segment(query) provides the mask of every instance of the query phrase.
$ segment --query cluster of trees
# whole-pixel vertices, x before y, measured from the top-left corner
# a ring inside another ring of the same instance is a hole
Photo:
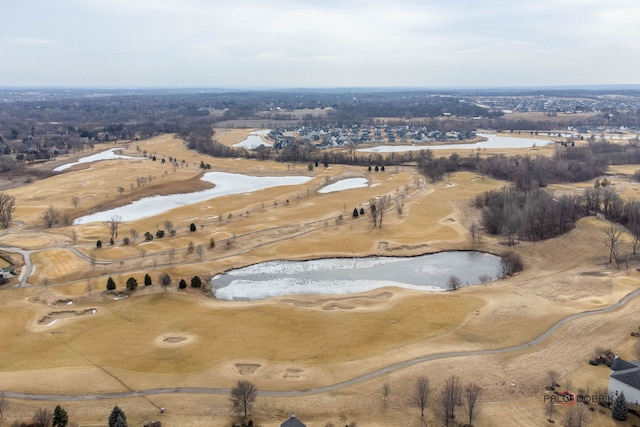
[[[582,199],[577,196],[561,196],[556,198],[552,192],[545,189],[537,189],[529,191],[524,191],[514,187],[504,188],[500,190],[489,191],[479,195],[473,200],[476,207],[482,209],[482,224],[486,232],[493,235],[503,235],[509,245],[513,245],[518,239],[523,240],[535,241],[547,239],[564,233],[571,229],[577,220],[586,214]]]
[[[69,423],[69,419],[67,411],[58,404],[52,412],[47,408],[40,408],[36,410],[30,422],[24,421],[17,421],[12,424],[12,427],[66,427]],[[2,418],[2,412],[7,406],[1,403],[5,401],[3,394],[0,398],[0,421]]]
[[[474,383],[463,385],[458,376],[452,376],[447,379],[435,396],[432,396],[432,392],[428,378],[421,376],[416,379],[414,387],[413,401],[415,405],[421,411],[421,417],[424,417],[425,411],[431,404],[444,426],[456,426],[461,424],[455,418],[459,415],[457,409],[460,408],[463,412],[462,419],[465,420],[467,426],[472,426],[479,414],[479,401],[482,390],[480,386]],[[387,386],[382,389],[385,396],[390,392]]]
[[[158,282],[165,290],[172,284],[172,279],[168,273],[161,273],[158,278]],[[131,291],[136,290],[138,286],[138,280],[134,277],[129,277],[126,281],[126,288]],[[191,278],[190,285],[193,288],[201,288],[203,283],[201,278],[196,275]],[[113,278],[110,275],[107,280],[106,287],[107,291],[112,291],[116,289],[116,284]],[[151,286],[153,283],[150,275],[146,273],[143,280],[144,286]],[[179,282],[179,289],[184,289],[187,287],[187,283],[183,277]]]

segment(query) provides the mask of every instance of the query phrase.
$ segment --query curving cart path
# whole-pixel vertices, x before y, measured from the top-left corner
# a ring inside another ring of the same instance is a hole
[[[495,349],[448,352],[427,355],[400,362],[350,379],[342,382],[324,386],[301,390],[285,391],[261,390],[257,393],[262,396],[283,397],[291,397],[312,395],[332,391],[346,387],[402,369],[416,364],[435,360],[460,357],[477,356],[500,354],[518,351],[540,344],[546,340],[566,324],[577,319],[603,314],[614,311],[640,295],[640,289],[636,289],[615,303],[604,308],[576,313],[559,320],[543,333],[534,339],[518,345]],[[44,401],[88,401],[104,399],[138,397],[166,394],[229,394],[231,389],[219,388],[189,387],[179,387],[177,388],[162,388],[110,393],[80,394],[47,394],[25,393],[7,391],[3,392],[6,397],[16,399]]]

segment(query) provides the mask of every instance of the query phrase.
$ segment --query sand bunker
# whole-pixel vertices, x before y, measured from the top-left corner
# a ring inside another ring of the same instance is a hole
[[[57,320],[70,318],[83,316],[92,315],[97,313],[97,309],[93,308],[83,310],[71,310],[57,311],[51,312],[39,320],[37,324],[49,326],[53,324],[59,321]]]
[[[159,347],[172,348],[180,347],[191,344],[197,340],[197,335],[191,333],[181,332],[169,332],[161,335],[155,338],[153,342],[155,346]]]
[[[391,299],[394,294],[390,292],[383,292],[375,295],[360,295],[343,297],[312,299],[305,300],[295,299],[284,299],[283,302],[295,305],[295,306],[309,308],[319,308],[323,310],[347,310],[362,307],[368,307],[373,303],[385,301]]]
[[[259,364],[245,363],[236,363],[235,366],[237,370],[240,375],[250,375],[254,373],[260,368],[263,366]]]

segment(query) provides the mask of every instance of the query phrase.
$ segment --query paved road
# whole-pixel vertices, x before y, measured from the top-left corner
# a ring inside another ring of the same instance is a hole
[[[499,354],[519,351],[539,344],[543,342],[569,322],[585,317],[603,314],[616,310],[630,301],[640,295],[640,289],[637,289],[610,306],[600,309],[581,312],[565,317],[554,324],[546,331],[537,337],[527,342],[514,346],[495,349],[449,352],[427,355],[400,362],[350,379],[342,382],[325,386],[301,390],[285,391],[259,390],[258,394],[263,396],[282,397],[289,397],[304,396],[333,391],[365,381],[420,363],[441,359]],[[46,401],[90,401],[103,399],[124,398],[168,394],[229,394],[231,390],[222,388],[182,387],[178,388],[163,388],[111,393],[81,394],[36,394],[5,391],[4,396],[15,399]]]

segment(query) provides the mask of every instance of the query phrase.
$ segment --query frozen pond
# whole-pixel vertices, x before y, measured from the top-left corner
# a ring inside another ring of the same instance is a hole
[[[64,164],[57,167],[52,170],[55,172],[59,172],[67,169],[73,166],[84,163],[88,163],[103,160],[126,159],[141,159],[141,157],[136,157],[123,155],[115,153],[115,151],[121,151],[121,148],[114,148],[104,151],[85,157],[81,158],[75,162]]]
[[[246,139],[240,142],[233,145],[233,147],[236,147],[248,149],[255,149],[261,145],[268,146],[273,146],[265,141],[261,137],[268,135],[271,130],[267,129],[265,130],[261,130],[252,132],[248,135]]]
[[[447,282],[452,275],[459,276],[463,286],[482,283],[481,276],[488,276],[492,281],[501,275],[501,258],[494,255],[473,251],[455,252],[444,252],[413,257],[334,258],[306,261],[271,261],[229,271],[213,278],[211,282],[216,298],[227,300],[259,300],[274,296],[301,294],[346,294],[362,292],[389,286],[395,286],[409,289],[429,291],[442,291],[447,289]]]
[[[311,179],[310,177],[298,176],[268,177],[257,177],[245,175],[220,172],[209,172],[204,175],[202,179],[215,184],[215,188],[197,192],[154,196],[141,199],[124,206],[78,218],[73,224],[82,224],[97,221],[107,221],[116,216],[120,216],[123,221],[131,221],[160,214],[174,208],[200,202],[224,195],[241,194],[248,193],[272,187],[303,184]]]
[[[337,192],[350,189],[368,187],[368,180],[365,178],[346,178],[348,179],[343,179],[322,188],[317,192],[323,194],[328,193]]]
[[[429,149],[434,150],[449,149],[470,150],[487,148],[488,149],[495,148],[499,149],[510,148],[526,148],[536,146],[545,146],[553,141],[540,139],[498,136],[491,134],[486,134],[478,133],[477,135],[487,140],[469,144],[462,143],[456,144],[430,145],[395,145],[374,147],[370,148],[358,149],[359,152],[380,153],[396,152],[417,151]]]

